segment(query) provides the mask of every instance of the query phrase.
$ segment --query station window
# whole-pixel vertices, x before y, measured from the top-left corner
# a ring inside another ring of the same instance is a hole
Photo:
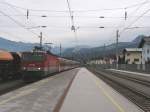
[[[136,59],[135,57],[134,62],[136,61],[136,62],[140,60],[137,58]]]

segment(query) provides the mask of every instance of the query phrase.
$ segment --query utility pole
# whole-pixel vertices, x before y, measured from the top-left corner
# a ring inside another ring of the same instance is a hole
[[[106,53],[105,55],[106,49],[106,45],[104,43],[104,48],[103,52],[104,50],[103,55],[105,59]]]
[[[40,46],[42,49],[42,32],[40,32],[40,37],[39,35],[40,41]]]
[[[119,34],[119,30],[117,30],[116,33],[116,69],[118,69],[118,46]]]
[[[103,54],[103,61],[104,63],[106,58],[105,55],[106,57],[105,52],[105,47],[106,47],[104,43]]]
[[[60,44],[60,56],[61,58],[62,47],[61,46],[61,42]]]

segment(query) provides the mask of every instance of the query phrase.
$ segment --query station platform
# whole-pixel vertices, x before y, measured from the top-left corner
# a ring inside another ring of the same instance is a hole
[[[75,69],[60,73],[56,75],[42,80],[19,89],[11,92],[4,95],[0,96],[0,112],[143,112],[141,109],[121,95],[109,86],[104,82],[98,78],[92,73],[90,72],[85,68],[77,68]],[[65,91],[67,93],[64,95]]]
[[[63,72],[47,78],[42,80],[26,86],[11,92],[0,96],[0,112],[53,112],[55,108],[63,94],[66,89],[77,73],[80,69],[76,68],[78,69],[75,69]]]
[[[114,71],[122,73],[125,73],[137,75],[142,76],[150,77],[150,74],[146,73],[142,73],[129,71],[123,70],[113,69],[109,69],[107,70]]]
[[[92,73],[87,70],[88,69],[82,68],[78,73],[65,99],[60,110],[60,112],[143,112],[141,109],[131,102],[121,95],[116,91],[109,86],[104,82],[98,78]]]

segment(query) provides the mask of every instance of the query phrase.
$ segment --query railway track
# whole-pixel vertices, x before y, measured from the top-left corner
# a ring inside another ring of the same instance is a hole
[[[141,108],[143,110],[146,112],[150,112],[150,82],[148,80],[144,82],[144,80],[136,77],[135,76],[133,77],[134,76],[131,77],[127,75],[123,75],[118,73],[114,73],[103,69],[98,69],[90,68],[88,69],[92,72],[111,86],[120,93],[126,97],[131,101]]]
[[[118,76],[116,77],[121,77],[132,81],[140,83],[146,86],[150,87],[150,78],[146,76],[141,76],[137,75],[133,74],[135,75],[128,73],[129,74],[125,73],[118,72],[112,71],[106,71],[109,72],[111,74]],[[135,78],[135,76],[136,76],[136,77]]]

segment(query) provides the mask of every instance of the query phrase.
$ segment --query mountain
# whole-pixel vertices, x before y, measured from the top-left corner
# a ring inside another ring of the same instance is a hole
[[[75,48],[62,48],[62,56],[68,58],[76,60],[85,62],[89,60],[94,59],[103,58],[104,56],[111,57],[115,57],[116,48],[116,44],[114,43],[107,46],[93,47],[93,48],[89,46],[79,46]],[[8,40],[1,37],[0,38],[0,49],[4,49],[10,51],[29,51],[33,49],[33,47],[39,45],[38,43],[29,43],[17,42]],[[118,45],[118,49],[120,53],[124,48],[133,48],[138,47],[139,43],[144,36],[145,35],[139,35],[141,36],[137,36],[133,41],[129,42],[119,42]],[[60,48],[58,47],[53,47],[51,51],[55,54],[60,54]]]
[[[103,47],[105,46],[96,47],[92,48],[80,48],[79,50],[75,50],[75,48],[71,48],[67,49],[63,52],[63,56],[71,59],[75,59],[76,60],[85,62],[89,60],[103,58],[104,56],[107,57],[114,57],[115,59],[116,48],[116,44],[114,43],[112,44],[111,44],[107,46]],[[121,51],[125,48],[134,48],[138,47],[139,44],[142,38],[146,36],[142,35],[139,35],[141,36],[137,36],[133,41],[129,42],[119,42],[118,45],[118,51],[121,52],[123,52]]]
[[[140,35],[138,36],[131,42],[136,43],[141,43],[139,42],[143,39],[142,38],[146,37],[144,35]]]
[[[0,49],[1,49],[14,52],[25,51],[30,51],[35,47],[33,46],[37,46],[40,44],[38,43],[31,43],[17,42],[5,39],[1,37],[0,38]],[[58,47],[54,47],[53,49],[52,47],[52,52],[55,54],[59,54],[59,48]]]
[[[54,47],[51,49],[51,52],[57,55],[60,55],[60,47],[56,47],[58,46]],[[65,51],[66,48],[61,48],[61,53]]]
[[[1,37],[0,38],[0,49],[4,49],[10,51],[16,51],[14,52],[21,51],[27,51],[32,50],[33,47],[39,44],[33,43],[35,44],[29,43],[17,42],[8,40]]]

